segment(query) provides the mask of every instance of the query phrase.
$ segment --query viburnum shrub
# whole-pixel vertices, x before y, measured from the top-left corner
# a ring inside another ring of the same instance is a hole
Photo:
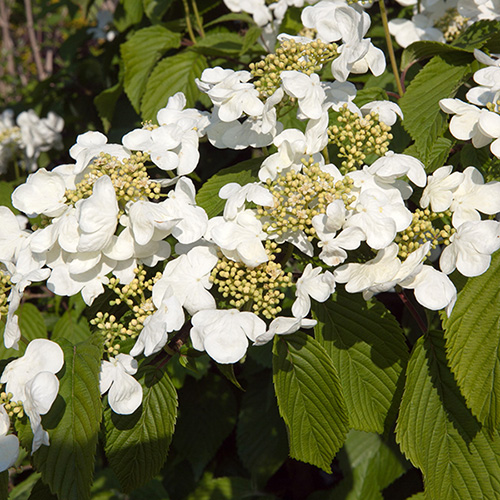
[[[4,325],[0,384],[0,479],[4,493],[32,489],[30,498],[88,499],[93,498],[333,498],[500,499],[500,299],[500,167],[500,4],[470,0],[406,2],[388,6],[325,0],[140,2],[125,0],[105,19],[118,30],[101,34],[101,44],[115,44],[116,83],[94,98],[105,132],[82,130],[65,161],[38,167],[39,154],[61,146],[64,120],[53,113],[42,119],[31,109],[16,116],[8,109],[0,116],[0,171],[16,170],[16,178],[0,211],[0,312]],[[298,460],[325,471],[325,476],[308,467],[314,486],[297,490]],[[117,123],[121,105],[141,117],[140,125]]]

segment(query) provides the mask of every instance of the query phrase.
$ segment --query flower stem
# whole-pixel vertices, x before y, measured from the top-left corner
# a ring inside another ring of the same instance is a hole
[[[183,5],[184,7],[186,20],[187,28],[191,40],[195,45],[196,43],[196,38],[193,31],[190,16],[189,6],[187,0],[183,0]]]
[[[192,3],[194,14],[198,28],[198,32],[203,39],[205,37],[205,33],[203,28],[203,24],[197,7],[196,0],[192,0]]]
[[[382,24],[383,24],[388,50],[392,68],[396,80],[396,84],[398,91],[400,97],[403,96],[404,92],[400,78],[397,63],[395,57],[394,50],[391,37],[389,30],[388,24],[387,13],[385,7],[384,0],[379,0],[379,6],[381,13]]]

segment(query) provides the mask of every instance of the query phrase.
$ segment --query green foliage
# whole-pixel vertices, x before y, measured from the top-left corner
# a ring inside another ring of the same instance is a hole
[[[360,295],[337,291],[333,299],[325,303],[315,303],[314,308],[314,316],[318,321],[315,331],[318,342],[325,348],[333,362],[339,377],[349,416],[349,421],[352,428],[364,431],[381,433],[386,429],[392,427],[400,393],[398,386],[408,358],[408,353],[403,333],[392,315],[379,303],[366,303]]]
[[[453,97],[463,82],[468,79],[472,71],[472,66],[467,63],[473,58],[467,53],[465,59],[456,55],[452,57],[444,56],[436,56],[421,70],[408,87],[406,92],[399,102],[404,114],[403,126],[415,142],[415,150],[422,161],[427,164],[431,158],[443,155],[433,151],[436,141],[443,136],[448,127],[447,116],[440,110],[439,103],[440,99]],[[445,144],[439,144],[439,150],[441,151]]]
[[[487,272],[480,276],[469,280],[459,295],[450,318],[444,322],[447,354],[449,359],[449,364],[468,406],[475,417],[492,432],[498,429],[500,422],[500,380],[499,375],[500,359],[500,254],[497,251]]]
[[[287,425],[291,457],[314,465],[329,473],[331,472],[331,462],[343,443],[348,429],[348,416],[339,378],[335,368],[325,349],[313,338],[300,332],[283,337],[276,336],[273,352],[273,379],[280,413]]]
[[[415,346],[408,364],[406,383],[396,430],[396,436],[402,450],[415,466],[422,469],[427,497],[443,500],[471,500],[481,498],[497,498],[500,494],[500,441],[489,435],[468,409],[447,363],[443,333],[439,331],[432,331],[420,338]]]
[[[207,474],[202,480],[196,490],[188,496],[186,500],[231,500],[241,498],[250,498],[253,491],[251,483],[249,480],[238,477],[225,477],[213,478],[211,474]]]
[[[146,88],[141,104],[141,115],[144,120],[155,120],[158,110],[165,106],[169,97],[180,91],[186,95],[187,107],[193,107],[199,96],[199,92],[195,82],[195,78],[199,78],[203,70],[208,66],[205,57],[201,54],[191,51],[186,50],[168,58],[162,60],[153,70],[147,83]]]
[[[218,194],[221,188],[227,184],[233,182],[243,185],[252,182],[256,182],[258,179],[257,175],[263,158],[255,158],[237,164],[221,171],[210,178],[198,191],[196,198],[196,203],[205,210],[209,218],[222,214],[226,201],[220,198]]]
[[[141,369],[139,380],[143,388],[143,399],[142,404],[132,415],[118,415],[109,408],[104,411],[105,439],[105,452],[111,466],[125,491],[129,492],[153,478],[161,469],[166,459],[173,433],[177,414],[177,393],[171,381],[166,373],[152,366],[147,366]]]
[[[250,471],[252,479],[259,485],[264,485],[283,463],[288,455],[288,450],[286,429],[278,413],[271,375],[269,370],[263,370],[248,379],[247,389],[242,397],[236,432],[238,453],[243,464]]]
[[[180,34],[172,32],[160,25],[156,25],[138,30],[131,36],[129,40],[121,45],[121,53],[124,65],[124,89],[132,104],[137,113],[140,109],[141,99],[146,89],[148,79],[153,68],[157,62],[168,49],[178,48],[180,44]]]
[[[88,339],[91,334],[87,320],[83,317],[78,317],[77,313],[73,310],[69,309],[62,315],[55,325],[52,334],[52,340],[59,339],[59,338],[68,340],[75,343],[82,342]]]
[[[34,455],[33,460],[44,481],[59,498],[67,500],[81,500],[90,499],[90,492],[98,434],[102,412],[99,387],[99,374],[101,362],[102,349],[98,339],[94,337],[75,345],[64,339],[58,341],[64,352],[65,365],[60,375],[60,386],[59,393],[51,409],[42,420],[42,424],[49,434],[50,446],[42,446]]]

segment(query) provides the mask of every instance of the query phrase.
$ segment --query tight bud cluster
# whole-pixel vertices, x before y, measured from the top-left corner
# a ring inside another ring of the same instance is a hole
[[[347,104],[340,108],[337,120],[337,124],[328,127],[329,142],[336,145],[339,149],[339,157],[346,159],[341,162],[341,172],[345,174],[358,169],[369,154],[375,154],[379,156],[384,156],[388,149],[389,144],[393,137],[390,132],[391,127],[380,121],[377,114],[373,112],[364,117],[362,117],[348,109]]]
[[[341,180],[337,181],[328,173],[322,170],[319,165],[311,161],[304,166],[301,172],[290,171],[277,177],[275,181],[267,180],[267,187],[274,197],[274,206],[269,208],[258,208],[258,215],[263,222],[263,231],[280,236],[287,232],[304,231],[311,241],[315,233],[312,223],[312,218],[317,215],[324,214],[328,205],[335,200],[342,200],[347,208],[354,200],[350,193],[353,180],[347,177]]]
[[[10,291],[12,284],[8,275],[4,273],[0,269],[0,319],[8,314],[8,295]]]
[[[276,255],[282,251],[275,242],[266,241],[266,247],[270,260],[254,268],[249,268],[243,263],[232,261],[222,256],[210,275],[210,281],[215,284],[224,299],[229,299],[229,306],[242,310],[252,310],[255,314],[259,314],[268,319],[272,319],[283,310],[280,304],[285,296],[284,290],[292,285],[292,273],[285,273],[280,264],[276,260]]]
[[[271,96],[281,84],[281,80],[280,76],[282,71],[298,71],[309,75],[320,70],[324,64],[338,56],[337,45],[330,43],[325,43],[320,40],[312,41],[306,44],[298,42],[292,39],[285,39],[276,50],[276,53],[267,55],[264,60],[259,62],[250,64],[250,70],[253,77],[258,79],[254,82],[255,87],[259,90],[260,96],[264,99]]]
[[[13,393],[0,392],[0,406],[3,405],[9,417],[11,418],[15,416],[18,418],[22,418],[24,415],[24,410],[22,401],[12,401]]]
[[[76,185],[76,189],[66,191],[66,197],[70,203],[75,203],[79,200],[87,198],[92,194],[93,186],[97,179],[105,175],[109,176],[115,189],[118,202],[123,208],[127,202],[149,199],[156,200],[160,198],[161,186],[150,179],[145,162],[149,161],[149,156],[139,151],[133,154],[128,158],[121,160],[109,154],[101,153],[89,166],[89,172],[85,174],[83,179]]]

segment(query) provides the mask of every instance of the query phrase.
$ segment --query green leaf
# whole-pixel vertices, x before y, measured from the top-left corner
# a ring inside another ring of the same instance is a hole
[[[436,41],[417,41],[405,48],[401,57],[400,69],[404,70],[410,65],[419,60],[426,59],[434,56],[447,55],[455,55],[464,57],[469,57],[472,62],[473,59],[472,50],[467,50],[459,47]]]
[[[35,472],[34,472],[21,482],[14,487],[10,492],[8,496],[9,500],[28,500],[33,487],[38,481],[40,478],[40,474]]]
[[[244,38],[243,45],[241,50],[240,55],[243,55],[251,49],[257,47],[259,50],[259,52],[263,50],[261,46],[257,43],[260,36],[262,32],[262,28],[258,26],[251,26],[247,31]]]
[[[475,49],[478,49],[487,46],[492,50],[496,45],[490,46],[491,43],[498,43],[500,27],[500,22],[491,20],[481,20],[476,22],[475,22],[451,44],[454,47],[459,47],[471,52]]]
[[[331,360],[323,347],[311,337],[301,332],[294,334],[275,338],[273,354],[273,379],[280,413],[288,428],[289,435],[290,457],[306,462],[321,468],[327,473],[331,473],[331,462],[343,443],[348,429],[348,417],[339,378]]]
[[[28,500],[58,500],[57,496],[53,495],[50,491],[50,489],[40,478],[34,485]]]
[[[470,279],[460,293],[450,317],[444,322],[447,352],[451,369],[473,415],[493,432],[500,426],[500,251],[493,256],[490,267],[483,275]]]
[[[213,478],[211,474],[207,473],[200,482],[199,486],[185,500],[231,500],[247,498],[251,498],[254,492],[250,480],[239,477],[223,477]]]
[[[9,474],[8,470],[3,470],[5,471],[0,472],[0,500],[7,500],[9,496],[8,488],[9,486]]]
[[[144,12],[153,24],[159,23],[165,14],[172,4],[174,0],[143,0],[143,4]]]
[[[94,103],[103,124],[104,130],[107,134],[111,126],[111,122],[113,117],[116,104],[123,91],[123,84],[119,81],[117,84],[103,91],[94,98]]]
[[[256,24],[252,17],[248,14],[241,12],[243,13],[231,13],[223,15],[205,25],[205,28],[224,22],[228,22],[235,21],[243,22],[251,26]]]
[[[166,373],[154,367],[147,366],[140,371],[139,380],[143,388],[143,403],[132,415],[118,415],[109,408],[105,410],[104,418],[106,434],[105,445],[105,452],[112,468],[119,480],[124,490],[128,492],[153,478],[161,469],[166,459],[173,433],[177,414],[177,393],[171,381]]]
[[[186,50],[175,55],[162,60],[154,69],[147,83],[146,89],[141,104],[141,113],[144,120],[154,120],[159,109],[165,106],[169,97],[180,91],[184,92],[187,103],[187,107],[194,107],[195,103],[198,98],[199,92],[194,79],[199,77],[208,64],[204,56],[193,51]]]
[[[288,454],[288,449],[286,429],[279,414],[273,388],[270,370],[264,370],[254,375],[249,381],[247,391],[243,394],[236,435],[238,454],[246,468],[250,471],[252,479],[256,481],[258,485],[264,486],[269,478],[274,474],[287,458]]]
[[[442,136],[448,127],[447,116],[440,110],[439,103],[440,99],[453,97],[463,82],[468,79],[472,71],[471,66],[460,57],[454,55],[453,57],[435,56],[417,75],[412,81],[403,97],[398,101],[404,114],[403,126],[413,139],[420,157],[428,157],[437,139]],[[467,59],[471,56],[466,53]]]
[[[417,341],[408,364],[406,383],[396,430],[396,438],[405,454],[415,466],[423,470],[426,498],[445,500],[475,500],[481,498],[500,498],[500,441],[497,436],[491,439],[468,409],[448,366],[445,353],[445,343],[442,332],[432,331]]]
[[[401,455],[396,446],[391,446],[376,434],[359,431],[351,430],[347,436],[344,448],[338,455],[341,468],[345,477],[337,487],[333,489],[331,499],[340,498],[346,500],[383,500],[382,490],[388,486],[408,469],[409,465]]]
[[[235,33],[225,32],[227,33],[209,33],[203,38],[199,39],[192,49],[193,50],[200,53],[211,56],[218,56],[237,55],[242,51],[243,43],[242,37]]]
[[[180,34],[171,31],[159,25],[155,25],[139,30],[126,42],[120,46],[121,54],[124,64],[124,89],[132,104],[137,113],[140,109],[141,99],[146,89],[148,78],[155,64],[168,49],[180,47]]]
[[[313,304],[313,314],[318,323],[314,330],[318,341],[326,350],[331,358],[339,376],[348,412],[351,427],[362,431],[382,433],[386,429],[392,426],[400,393],[398,388],[408,357],[404,334],[395,319],[382,304],[366,302],[359,294],[350,294],[338,291],[330,302]]]
[[[75,346],[63,338],[58,341],[64,352],[65,363],[60,380],[59,393],[50,411],[42,419],[43,427],[49,432],[50,446],[43,446],[35,453],[33,458],[36,468],[42,475],[42,479],[58,497],[67,500],[83,500],[90,499],[90,489],[94,467],[95,453],[102,412],[99,387],[99,377],[102,347],[98,338],[93,337]]]
[[[20,212],[12,206],[12,193],[19,183],[19,181],[9,181],[11,182],[4,181],[0,181],[0,205],[8,207],[14,214],[18,214]]]
[[[379,87],[371,87],[367,88],[364,88],[358,91],[354,100],[355,104],[360,107],[366,104],[375,100],[388,100],[387,94],[385,90]]]
[[[121,0],[118,4],[113,17],[113,23],[120,32],[124,31],[132,25],[140,22],[143,15],[143,6],[141,1],[135,0]]]
[[[234,365],[232,364],[221,364],[217,363],[217,367],[223,376],[239,389],[243,391],[245,390],[243,388],[237,379],[234,372]]]
[[[201,477],[203,471],[223,442],[233,429],[236,421],[237,404],[231,386],[225,379],[210,374],[199,381],[187,378],[179,396],[179,410],[180,414],[173,441],[173,445],[180,456],[189,461],[197,478]]]
[[[261,158],[256,158],[247,160],[225,169],[214,175],[201,187],[196,196],[196,203],[206,211],[209,218],[222,214],[226,201],[220,198],[218,194],[222,187],[231,182],[236,182],[241,185],[258,181],[258,172],[263,159]]]
[[[52,333],[52,340],[60,338],[65,338],[74,343],[82,342],[89,338],[91,334],[87,320],[83,317],[78,318],[78,316],[74,310],[68,309],[57,322]]]

